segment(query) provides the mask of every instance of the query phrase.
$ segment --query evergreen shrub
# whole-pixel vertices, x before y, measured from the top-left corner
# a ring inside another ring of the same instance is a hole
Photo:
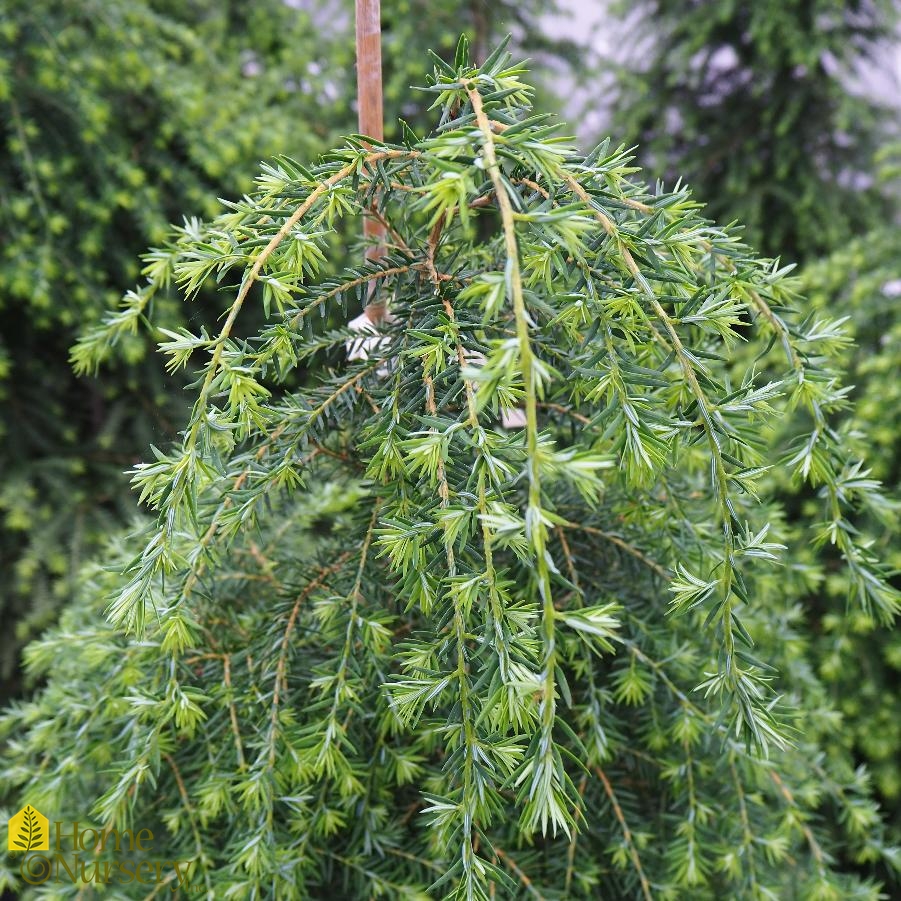
[[[857,514],[882,503],[877,486],[831,421],[847,402],[832,359],[846,342],[835,322],[798,315],[794,281],[705,217],[686,189],[641,184],[626,152],[604,143],[585,157],[575,152],[549,117],[531,114],[525,72],[501,47],[477,68],[462,41],[453,64],[437,60],[428,86],[438,124],[428,136],[385,145],[354,136],[309,167],[284,156],[263,167],[255,191],[159,250],[149,279],[75,349],[78,364],[88,370],[147,312],[146,296],[171,279],[190,297],[212,277],[230,296],[218,332],[178,328],[160,344],[172,371],[202,359],[192,413],[179,442],[134,469],[134,483],[157,520],[93,569],[60,626],[27,649],[29,670],[46,685],[3,718],[5,787],[52,818],[154,830],[154,857],[192,861],[192,881],[210,898],[871,898],[899,856],[886,841],[866,775],[831,737],[841,719],[809,658],[803,611],[783,586],[782,512],[760,489],[780,470],[816,485],[820,501],[807,523],[808,541],[832,545],[852,609],[888,624],[899,600],[854,524]],[[328,236],[341,222],[365,214],[385,221],[383,257],[327,275]],[[323,311],[348,316],[368,300],[376,334],[319,325]],[[312,385],[289,388],[292,371],[315,355],[328,362]],[[735,348],[745,341],[760,361],[735,374]],[[265,311],[265,327],[241,333],[246,306]],[[138,886],[114,886],[109,897],[139,897]],[[14,885],[20,858],[10,857],[3,877]]]

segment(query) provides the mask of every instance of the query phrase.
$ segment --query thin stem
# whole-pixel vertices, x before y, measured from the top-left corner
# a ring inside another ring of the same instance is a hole
[[[353,639],[357,624],[357,612],[362,595],[361,591],[363,576],[374,531],[378,518],[378,513],[381,501],[376,499],[368,528],[363,542],[354,585],[348,597],[350,605],[341,660],[336,674],[331,709],[327,718],[328,722],[316,765],[324,764],[333,741],[341,729],[338,723],[338,715],[345,686],[347,682],[347,674],[353,650]]]
[[[180,770],[172,756],[167,753],[163,755],[174,775],[180,796],[190,824],[195,843],[196,858],[198,867],[202,867],[204,880],[208,894],[213,894],[208,870],[203,864],[204,853],[202,841],[193,806],[190,801],[186,786]]]
[[[270,718],[270,730],[268,763],[270,768],[275,768],[277,745],[276,739],[278,720],[282,691],[287,691],[287,660],[291,637],[302,603],[317,589],[323,586],[329,577],[340,570],[354,554],[355,550],[349,550],[340,555],[334,563],[322,569],[314,579],[310,581],[298,595],[293,606],[282,638],[273,687],[273,697]]]
[[[553,733],[556,711],[556,639],[555,628],[556,612],[553,601],[547,556],[546,529],[542,515],[538,436],[536,376],[534,356],[530,338],[530,319],[525,305],[513,208],[497,160],[491,123],[484,110],[481,96],[475,86],[467,85],[467,91],[478,126],[482,134],[482,151],[487,170],[493,183],[502,223],[506,255],[506,278],[513,305],[524,394],[526,446],[529,487],[526,517],[526,533],[533,544],[538,585],[543,605],[543,635],[544,651],[543,688],[540,706],[541,723],[540,760],[533,773],[533,787],[544,781],[555,789],[560,787],[554,755]],[[555,799],[546,797],[540,812],[541,829],[546,829],[550,803],[559,808]],[[561,825],[569,832],[566,822],[555,816],[553,825]],[[532,826],[536,825],[536,817],[532,817]]]
[[[619,824],[634,867],[638,876],[644,898],[648,901],[652,901],[652,895],[649,882],[644,872],[631,831],[628,826],[616,795],[606,774],[600,766],[596,766],[595,771],[602,783],[609,800],[615,816]]]
[[[590,194],[571,174],[564,172],[563,179],[572,192],[583,202],[605,231],[616,243],[626,267],[666,330],[687,384],[697,402],[712,458],[726,552],[720,580],[722,603],[720,618],[723,628],[723,644],[726,655],[726,671],[735,682],[739,675],[734,659],[734,645],[732,610],[732,589],[734,574],[735,540],[732,523],[727,476],[720,446],[712,421],[714,406],[708,399],[700,384],[673,322],[661,305],[624,242],[614,222],[596,206]]]

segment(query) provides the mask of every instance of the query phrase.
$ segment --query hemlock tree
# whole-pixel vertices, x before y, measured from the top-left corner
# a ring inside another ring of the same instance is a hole
[[[899,600],[852,526],[854,509],[880,499],[829,422],[846,395],[828,366],[839,332],[795,318],[793,285],[776,266],[703,218],[685,189],[648,191],[626,155],[605,144],[582,158],[544,116],[531,116],[523,70],[501,48],[476,69],[462,41],[453,66],[438,60],[429,86],[440,123],[427,139],[375,146],[354,137],[310,168],[284,157],[264,167],[255,192],[158,251],[149,282],[76,349],[78,364],[88,369],[141,317],[154,286],[174,279],[191,298],[208,277],[234,286],[219,334],[179,329],[160,345],[174,371],[203,355],[193,413],[178,445],[136,468],[134,481],[158,518],[141,543],[126,542],[115,557],[126,577],[95,568],[60,627],[28,650],[29,665],[47,686],[4,717],[6,786],[53,818],[154,829],[154,856],[193,861],[192,881],[211,898],[406,897],[877,898],[874,864],[893,864],[864,775],[828,737],[838,720],[808,660],[799,611],[780,589],[780,511],[756,493],[770,467],[786,467],[819,486],[823,497],[810,533],[841,555],[853,607],[890,622]],[[384,259],[325,276],[330,232],[361,213],[385,220],[389,240]],[[778,379],[735,378],[727,358],[741,335],[781,366]],[[370,298],[378,335],[316,327],[320,314]],[[333,368],[304,390],[289,388],[291,373],[313,354],[328,354]],[[789,448],[771,441],[789,412],[808,431]],[[264,308],[269,324],[240,336],[245,307]],[[833,868],[829,851],[841,843],[856,872]],[[97,611],[111,586],[110,624]]]
[[[138,254],[165,238],[170,220],[214,214],[218,198],[249,190],[257,160],[282,150],[309,159],[330,146],[337,135],[353,128],[352,19],[338,11],[325,33],[311,14],[275,0],[254,3],[93,0],[75,4],[52,0],[10,0],[0,23],[0,115],[4,123],[0,172],[0,404],[0,463],[0,565],[6,574],[0,605],[7,629],[0,641],[0,697],[15,688],[19,647],[31,633],[49,623],[71,590],[71,576],[107,533],[129,518],[133,504],[120,473],[135,462],[149,443],[170,441],[186,411],[181,386],[167,381],[144,334],[123,337],[100,379],[75,380],[66,359],[78,329],[93,326],[139,273]],[[495,32],[497,18],[515,19],[522,44],[573,65],[571,47],[542,39],[536,26],[539,4],[443,4],[440,16],[425,14],[425,4],[393,0],[385,8],[395,25],[386,41],[387,106],[392,124],[401,114],[416,128],[424,107],[405,93],[414,78],[410,48],[466,24],[483,41]],[[154,299],[154,323],[172,329],[188,323],[179,300],[159,290]],[[190,312],[192,327],[214,327],[218,305],[210,287]],[[328,255],[334,266],[343,264],[336,241]]]
[[[649,0],[628,6],[628,26],[639,49],[622,74],[614,119],[619,132],[639,144],[641,158],[651,172],[686,177],[708,204],[713,216],[739,219],[748,230],[747,238],[768,253],[799,261],[843,245],[849,235],[870,229],[875,217],[886,218],[885,197],[872,178],[874,152],[897,120],[897,110],[884,108],[857,84],[859,69],[892,39],[899,14],[898,0],[820,0],[762,0],[752,3],[735,3],[730,0]]]

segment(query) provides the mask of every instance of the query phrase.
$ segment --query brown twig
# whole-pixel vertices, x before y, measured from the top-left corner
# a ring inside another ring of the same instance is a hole
[[[647,556],[632,544],[613,534],[600,529],[582,524],[572,523],[564,523],[564,527],[580,531],[603,538],[637,559],[653,570],[662,578],[667,580],[671,579],[671,573],[663,566]]]
[[[297,597],[293,606],[282,638],[274,683],[270,726],[273,736],[269,750],[269,766],[274,767],[276,754],[275,729],[278,718],[281,692],[287,690],[287,665],[288,649],[296,620],[303,602],[332,575],[341,569],[346,562],[352,557],[355,551],[349,550],[340,555],[335,562],[322,569],[312,581],[307,584]]]
[[[494,845],[494,851],[498,858],[516,875],[520,882],[529,894],[541,901],[545,901],[545,896],[540,893],[535,887],[532,881],[527,875],[506,852]]]
[[[652,901],[652,895],[649,882],[644,872],[632,834],[626,822],[624,815],[608,777],[600,766],[595,766],[594,770],[600,779],[610,802],[615,816],[620,825],[626,845],[629,851],[630,857],[639,879],[643,895],[646,901]]]

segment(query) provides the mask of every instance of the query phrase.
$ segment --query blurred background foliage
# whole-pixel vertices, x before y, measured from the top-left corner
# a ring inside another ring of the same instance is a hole
[[[797,263],[846,244],[848,238],[890,218],[891,206],[885,184],[875,179],[876,153],[890,134],[897,135],[898,106],[872,91],[873,66],[891,57],[886,45],[897,26],[898,8],[895,0],[756,0],[752,4],[725,0],[646,0],[630,3],[615,4],[625,18],[633,49],[623,68],[613,115],[613,133],[639,146],[638,157],[646,167],[670,179],[684,177],[717,221],[739,220],[745,227],[747,240],[762,253]]]
[[[853,386],[850,396],[855,406],[844,427],[854,435],[873,476],[890,488],[896,504],[901,495],[901,228],[891,219],[860,236],[849,240],[826,257],[802,268],[801,289],[812,314],[839,312],[848,318],[845,328],[855,344],[848,349],[846,382]],[[852,749],[860,761],[865,762],[889,816],[901,826],[901,631],[881,628],[869,618],[845,611],[846,584],[832,569],[827,550],[798,547],[796,561],[818,574],[816,590],[802,593],[808,612],[815,664],[822,680],[832,688],[831,701],[843,715],[843,725],[835,740]],[[869,514],[868,530],[877,554],[897,571],[901,569],[901,544],[898,540],[898,508],[894,507]],[[793,492],[783,486],[790,502],[811,504],[811,498],[792,498]]]
[[[0,24],[0,245],[0,593],[0,615],[7,626],[0,638],[0,697],[21,690],[16,667],[23,642],[56,617],[82,561],[135,512],[123,473],[152,443],[165,444],[184,419],[182,396],[164,376],[147,335],[125,340],[98,379],[74,379],[67,361],[69,346],[140,277],[139,255],[161,238],[168,221],[215,211],[218,196],[233,197],[248,189],[259,159],[279,152],[307,160],[355,125],[351,4],[338,3],[90,0],[7,0]],[[633,144],[647,172],[669,181],[682,175],[718,221],[742,220],[751,245],[799,264],[799,289],[809,310],[849,316],[848,379],[857,408],[846,419],[876,477],[899,493],[901,416],[901,230],[898,218],[899,112],[870,91],[867,73],[878,67],[898,29],[898,0],[644,0],[610,5],[628,39],[612,61],[594,59],[572,42],[548,35],[549,3],[383,2],[387,137],[396,137],[398,116],[415,130],[425,105],[409,105],[407,86],[417,81],[425,47],[450,56],[459,32],[468,31],[477,56],[505,31],[543,67],[584,86],[586,101],[609,105],[613,140]],[[833,693],[830,701],[844,717],[834,736],[836,751],[867,765],[889,817],[901,826],[901,637],[845,609],[845,590],[826,550],[797,543],[786,579],[772,587],[796,597],[798,650]],[[867,528],[882,554],[901,568],[894,509],[873,511]],[[792,515],[814,501],[790,484],[777,485],[790,532]],[[158,298],[157,321],[178,325],[185,315],[176,300]],[[616,69],[613,99],[592,92],[594,76]],[[198,308],[212,323],[217,308],[211,288]]]
[[[93,324],[139,276],[139,254],[164,235],[168,222],[184,214],[204,215],[215,209],[217,193],[245,191],[259,156],[287,147],[298,153],[315,153],[330,136],[340,105],[329,97],[320,44],[308,16],[266,0],[255,16],[240,3],[12,1],[4,11],[0,65],[4,152],[0,157],[0,349],[3,365],[0,565],[4,572],[2,616],[16,627],[3,631],[1,678],[12,679],[20,642],[54,616],[82,559],[133,505],[121,474],[151,441],[165,441],[179,420],[181,401],[141,337],[121,342],[117,357],[99,379],[74,379],[68,364],[68,349],[79,329]]]
[[[352,4],[150,0],[9,0],[0,19],[0,142],[0,562],[0,616],[9,626],[0,637],[0,699],[18,690],[17,662],[23,642],[52,621],[71,592],[73,574],[104,537],[135,509],[123,472],[142,457],[149,444],[166,445],[184,419],[183,397],[164,372],[146,334],[126,338],[98,378],[75,379],[67,355],[79,331],[93,326],[140,277],[140,255],[164,236],[168,222],[215,213],[219,197],[236,197],[250,188],[260,160],[280,152],[306,160],[332,145],[338,134],[356,131]],[[521,46],[564,67],[575,80],[584,61],[573,43],[547,37],[537,23],[547,4],[454,2],[437,5],[415,0],[388,0],[383,4],[387,137],[398,137],[400,116],[414,129],[431,99],[410,104],[408,87],[419,78],[424,47],[451,54],[462,29],[482,48],[512,29]],[[172,328],[185,323],[180,301],[157,295],[156,321]],[[218,308],[211,287],[191,314],[213,322]]]

